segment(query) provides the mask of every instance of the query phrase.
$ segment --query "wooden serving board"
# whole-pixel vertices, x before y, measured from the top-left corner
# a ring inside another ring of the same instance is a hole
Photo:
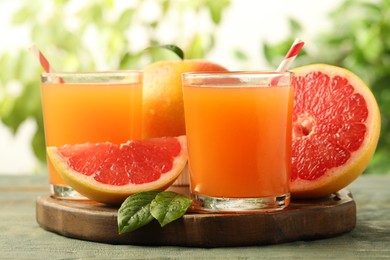
[[[356,223],[356,206],[351,194],[346,190],[342,190],[327,198],[315,200],[293,200],[288,208],[280,211],[245,214],[241,213],[217,214],[188,212],[181,218],[161,228],[156,220],[143,227],[130,233],[119,235],[117,227],[117,207],[110,207],[91,201],[74,201],[54,199],[48,195],[36,198],[36,216],[38,224],[45,229],[67,237],[91,241],[114,244],[143,245],[159,245],[205,247],[241,246],[273,244],[301,240],[310,240],[333,237],[352,230]],[[186,193],[187,187],[175,187],[176,191]]]

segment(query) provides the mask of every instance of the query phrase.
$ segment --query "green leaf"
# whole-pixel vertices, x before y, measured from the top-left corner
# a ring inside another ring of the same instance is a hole
[[[187,56],[191,59],[200,59],[200,58],[205,56],[205,49],[203,43],[203,35],[197,34],[196,34],[190,42],[190,43],[187,50],[186,49]]]
[[[291,34],[296,35],[300,34],[302,31],[302,27],[298,20],[297,20],[293,18],[290,18],[288,19],[290,28]]]
[[[122,55],[122,56],[119,63],[119,69],[138,69],[143,66],[141,64],[141,60],[142,56],[141,53],[134,54],[130,53],[126,53]]]
[[[183,216],[192,203],[192,200],[183,195],[170,191],[165,191],[159,193],[152,202],[150,206],[150,211],[153,217],[157,219],[161,226],[162,227]]]
[[[208,7],[210,14],[211,17],[214,24],[220,24],[220,23],[222,19],[222,14],[225,8],[229,5],[230,5],[230,0],[215,0],[213,1],[207,1],[206,3]]]
[[[32,1],[27,4],[23,5],[12,15],[11,20],[12,24],[16,25],[20,25],[24,23],[30,22],[34,23],[36,22],[39,15],[36,14],[39,14],[42,10],[42,1]]]
[[[118,229],[120,234],[133,231],[147,224],[153,220],[153,217],[150,212],[150,205],[152,201],[160,191],[148,191],[146,192],[138,193],[127,198],[122,204],[118,211]]]
[[[233,53],[236,58],[237,59],[241,61],[245,61],[249,59],[248,55],[244,51],[239,49],[235,49],[233,52]]]
[[[162,14],[165,15],[166,15],[169,10],[171,6],[171,4],[170,0],[164,0],[164,2],[163,0],[161,4]]]
[[[145,49],[146,50],[152,50],[158,48],[165,49],[171,51],[177,55],[181,60],[184,60],[184,51],[183,53],[182,49],[175,45],[159,45],[157,46],[152,46]]]
[[[125,10],[121,15],[116,24],[120,30],[125,30],[131,26],[132,21],[134,17],[134,14],[135,10],[131,8],[126,10]]]
[[[192,203],[192,200],[183,195],[170,191],[150,191],[138,193],[127,198],[122,204],[118,211],[118,228],[119,234],[133,231],[151,222],[153,218],[157,219],[161,226],[162,227],[183,216]]]

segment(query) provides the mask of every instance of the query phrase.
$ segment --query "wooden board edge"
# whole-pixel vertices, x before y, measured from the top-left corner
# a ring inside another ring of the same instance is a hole
[[[155,221],[142,228],[131,233],[119,235],[117,231],[117,220],[116,209],[103,207],[99,205],[88,205],[84,207],[80,204],[56,200],[48,196],[39,196],[36,201],[36,218],[39,225],[46,230],[68,237],[97,242],[113,244],[144,245],[152,246],[157,245],[199,247],[245,246],[275,244],[300,240],[309,240],[333,237],[350,231],[356,226],[356,205],[350,192],[343,190],[338,193],[333,204],[329,205],[325,203],[321,205],[314,202],[302,202],[286,210],[277,212],[256,214],[201,214],[193,213],[187,214],[182,218],[162,228]]]

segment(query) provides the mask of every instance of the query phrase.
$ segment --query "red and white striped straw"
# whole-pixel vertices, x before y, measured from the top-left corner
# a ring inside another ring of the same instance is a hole
[[[41,51],[37,48],[35,44],[32,44],[32,45],[29,49],[36,57],[44,70],[44,71],[48,73],[55,72],[54,68],[52,67]]]
[[[41,51],[37,48],[35,44],[32,44],[30,48],[29,49],[36,57],[38,60],[40,64],[46,73],[54,73],[56,72],[52,66],[50,64],[46,58]],[[64,79],[61,77],[58,78],[59,83],[64,83]]]
[[[302,48],[304,44],[304,42],[299,39],[296,39],[292,45],[288,52],[279,66],[276,71],[279,72],[287,71],[294,60]]]

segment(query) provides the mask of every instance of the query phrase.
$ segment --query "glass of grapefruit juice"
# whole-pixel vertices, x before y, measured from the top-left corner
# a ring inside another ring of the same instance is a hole
[[[142,71],[114,71],[112,72],[65,73],[45,73],[41,75],[41,84],[42,104],[46,146],[60,146],[66,144],[109,142],[119,144],[134,139],[141,139],[142,93]],[[66,199],[83,199],[83,197],[66,184],[48,159],[49,177],[52,197]]]
[[[183,73],[183,93],[186,129],[189,157],[190,190],[196,206],[201,210],[221,212],[236,211],[258,211],[282,209],[288,206],[290,199],[289,182],[291,163],[292,123],[293,95],[292,78],[292,72],[235,72],[217,73]]]

